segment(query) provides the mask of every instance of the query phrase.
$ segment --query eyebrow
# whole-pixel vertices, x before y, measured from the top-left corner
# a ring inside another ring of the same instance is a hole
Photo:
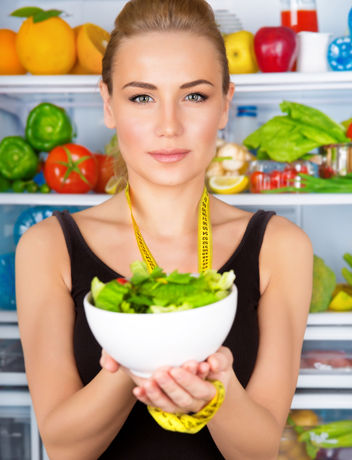
[[[135,87],[147,89],[151,90],[155,90],[158,88],[154,85],[149,83],[143,82],[133,81],[124,85],[122,88],[123,89],[127,87]],[[214,86],[214,84],[207,80],[203,79],[199,79],[197,80],[185,83],[180,86],[180,89],[185,89],[193,87],[202,84],[207,84],[213,86]]]

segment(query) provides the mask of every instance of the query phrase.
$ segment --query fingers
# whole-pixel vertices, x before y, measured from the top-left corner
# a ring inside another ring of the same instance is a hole
[[[112,373],[117,371],[118,370],[120,366],[111,356],[107,354],[105,350],[103,348],[100,360],[100,363],[101,367]]]
[[[207,361],[210,367],[210,371],[213,372],[217,373],[221,372],[226,371],[232,366],[233,361],[233,357],[231,351],[226,347],[221,347],[217,352],[212,355],[208,357]]]
[[[150,379],[145,382],[141,390],[140,396],[137,396],[135,391],[133,391],[135,395],[140,400],[145,403],[154,407],[157,407],[164,411],[173,413],[178,412],[178,409],[172,400],[164,393],[160,387],[155,381]]]

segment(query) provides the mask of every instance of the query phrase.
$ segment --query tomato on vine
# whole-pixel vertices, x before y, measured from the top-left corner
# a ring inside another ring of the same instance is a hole
[[[46,182],[50,188],[59,193],[86,193],[95,187],[98,177],[98,170],[96,162],[93,155],[86,147],[76,144],[70,143],[58,146],[51,150],[45,163],[44,168],[44,175]]]

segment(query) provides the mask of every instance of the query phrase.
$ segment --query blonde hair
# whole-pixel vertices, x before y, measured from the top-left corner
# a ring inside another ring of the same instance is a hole
[[[215,17],[211,6],[204,0],[130,0],[120,12],[115,21],[115,26],[112,32],[103,58],[102,69],[102,79],[111,95],[113,91],[112,73],[114,58],[122,40],[140,34],[151,32],[176,31],[189,32],[209,39],[216,48],[222,69],[223,78],[222,83],[223,94],[227,94],[229,87],[230,79],[225,47],[222,35],[215,21]],[[120,191],[127,184],[127,168],[120,152],[118,150],[116,162],[117,176],[119,180],[116,192]]]

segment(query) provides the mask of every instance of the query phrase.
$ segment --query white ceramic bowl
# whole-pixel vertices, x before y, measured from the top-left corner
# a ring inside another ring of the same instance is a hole
[[[165,365],[178,366],[189,360],[203,361],[221,346],[228,334],[233,323],[237,307],[237,289],[234,284],[231,291],[227,297],[215,303],[193,309],[177,312],[133,314],[112,312],[100,309],[92,305],[91,292],[87,293],[84,299],[84,307],[89,326],[98,343],[118,362],[137,376],[148,377],[158,368]]]

